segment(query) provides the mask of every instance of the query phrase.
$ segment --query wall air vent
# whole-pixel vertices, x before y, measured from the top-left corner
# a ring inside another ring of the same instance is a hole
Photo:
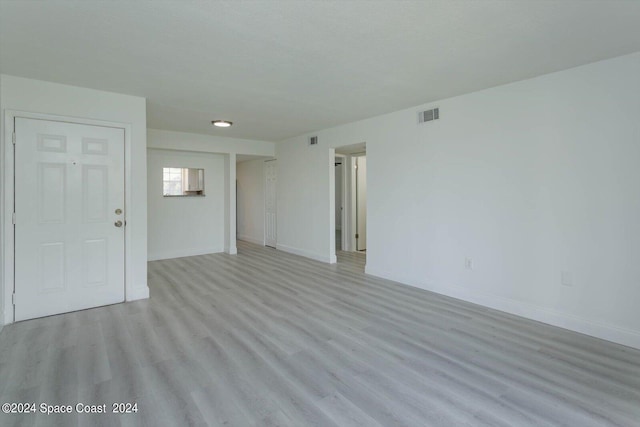
[[[433,109],[419,112],[418,115],[418,123],[420,124],[439,119],[439,108],[435,108]]]
[[[309,145],[317,145],[318,143],[318,137],[316,136],[312,136],[310,137],[309,138]]]

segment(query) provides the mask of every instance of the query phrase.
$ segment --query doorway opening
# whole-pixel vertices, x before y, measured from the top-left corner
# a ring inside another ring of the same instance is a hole
[[[367,205],[367,191],[366,168],[366,154],[364,155],[355,157],[354,161],[355,177],[355,216],[356,226],[355,231],[356,247],[356,251],[366,251],[366,240],[367,236],[366,223],[367,217],[366,213]]]
[[[338,263],[356,261],[364,267],[367,237],[367,178],[366,143],[360,143],[336,148],[333,167],[335,175],[335,186],[333,194],[335,206],[335,217],[334,226],[330,233],[335,233],[335,247]]]
[[[344,212],[344,198],[345,174],[346,164],[344,155],[336,154],[334,163],[335,177],[335,248],[337,253],[343,249],[342,228]]]
[[[277,181],[276,160],[269,156],[251,155],[244,155],[238,154],[236,158],[237,205],[236,214],[237,218],[236,225],[236,239],[263,246],[275,248],[277,244],[276,215],[276,189]]]

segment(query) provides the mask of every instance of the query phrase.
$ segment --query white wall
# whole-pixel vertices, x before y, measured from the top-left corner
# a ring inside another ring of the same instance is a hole
[[[220,252],[224,250],[225,175],[225,156],[217,154],[148,149],[147,161],[148,213],[148,259],[155,260]],[[163,167],[184,167],[204,169],[205,183],[205,197],[163,197],[162,173]]]
[[[152,129],[148,129],[148,139],[147,146],[150,148],[191,151],[196,152],[206,152],[224,154],[231,153],[245,155],[257,155],[273,157],[275,154],[275,143],[266,141],[250,140],[224,137],[209,135]]]
[[[640,53],[637,53],[376,117],[319,132],[319,146],[307,146],[307,134],[282,142],[277,147],[279,173],[278,206],[279,243],[320,260],[329,257],[334,225],[332,148],[366,141],[368,164],[368,231],[367,272],[538,320],[640,348],[640,220]],[[440,120],[417,126],[417,110],[440,106]],[[573,287],[560,285],[562,271],[572,272]],[[465,269],[464,257],[473,258],[474,269]]]
[[[265,202],[264,197],[265,188],[264,165],[264,160],[260,159],[259,160],[247,161],[238,163],[236,172],[237,176],[238,196],[237,201],[237,213],[238,239],[262,245],[264,245]]]
[[[326,262],[335,262],[335,237],[334,202],[329,203],[329,198],[334,196],[333,189],[335,182],[333,166],[334,154],[327,149],[327,142],[312,146],[307,143],[307,135],[278,143],[276,148],[277,166],[277,211],[278,249]],[[319,133],[325,135],[326,131]]]
[[[127,226],[126,230],[127,300],[131,300],[148,297],[147,276],[147,216],[146,193],[146,102],[144,98],[4,75],[0,75],[0,82],[2,97],[1,102],[2,118],[4,122],[7,110],[49,114],[69,117],[122,123],[130,126],[131,134],[126,136],[128,143],[126,147],[126,166],[129,176],[127,187]],[[11,278],[7,275],[10,270],[6,264],[7,255],[5,246],[3,265],[2,287],[5,295],[11,284]],[[0,198],[6,205],[12,196],[7,177],[3,177],[2,194]],[[3,171],[8,160],[6,156],[7,132],[3,132],[1,145]],[[7,236],[7,232],[11,226],[2,208],[2,236]],[[5,311],[5,323],[12,314]],[[5,130],[8,124],[4,123]]]

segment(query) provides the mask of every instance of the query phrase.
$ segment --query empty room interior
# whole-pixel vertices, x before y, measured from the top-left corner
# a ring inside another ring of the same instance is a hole
[[[640,1],[431,0],[417,1],[0,1],[0,426],[9,426],[535,426],[640,426]]]

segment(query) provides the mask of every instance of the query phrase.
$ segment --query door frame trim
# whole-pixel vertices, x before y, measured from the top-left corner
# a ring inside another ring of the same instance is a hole
[[[15,235],[12,220],[15,193],[14,148],[12,138],[15,128],[15,119],[20,118],[53,121],[76,124],[124,129],[124,187],[125,203],[124,210],[126,219],[128,208],[131,204],[131,161],[129,153],[131,153],[131,124],[67,116],[11,110],[7,109],[4,113],[4,146],[2,150],[4,171],[2,178],[4,188],[0,211],[2,215],[2,242],[1,262],[3,267],[0,279],[0,285],[3,289],[4,303],[0,310],[4,309],[4,318],[1,323],[7,324],[14,323],[15,313],[12,297],[15,287]],[[125,227],[124,248],[124,285],[125,301],[135,298],[135,292],[133,288],[132,272],[128,265],[133,265],[132,252],[130,245],[132,240],[130,227]]]
[[[349,215],[350,215],[348,220],[351,228],[351,233],[349,236],[349,247],[351,252],[359,252],[358,247],[358,239],[354,238],[358,231],[358,177],[357,179],[358,172],[356,167],[358,159],[361,157],[366,157],[366,153],[357,153],[350,156],[350,171],[351,177],[349,185],[350,185],[350,190],[349,194],[350,200],[348,201],[350,209]]]
[[[348,210],[347,201],[348,197],[347,190],[347,173],[349,169],[349,165],[346,165],[350,158],[348,155],[336,153],[334,148],[334,181],[336,176],[335,169],[335,159],[340,158],[342,162],[341,175],[341,181],[342,185],[341,192],[342,197],[340,202],[342,207],[340,212],[341,230],[341,251],[348,251],[349,249],[348,235],[351,233],[350,226],[347,221],[347,214]],[[335,205],[335,180],[334,182],[334,203]],[[336,241],[333,245],[335,253]],[[334,222],[334,236],[336,227]],[[334,204],[334,210],[335,212],[336,207]]]
[[[276,241],[275,246],[268,246],[267,243],[267,176],[266,163],[270,162],[277,161],[277,158],[265,159],[262,164],[263,166],[262,176],[263,180],[263,193],[264,197],[263,204],[263,246],[275,249],[277,245],[277,186],[276,189],[276,202],[275,200],[276,208]],[[276,181],[277,179],[277,169],[276,171]]]
[[[354,212],[355,229],[354,238],[354,252],[361,252],[367,248],[360,250],[358,246],[361,240],[355,238],[355,234],[360,234],[360,205],[359,201],[360,185],[360,165],[359,163],[360,159],[365,158],[365,163],[366,161],[366,153],[354,155],[355,167],[356,165],[354,176],[354,186],[355,190],[354,197],[354,203],[355,207]],[[366,219],[367,217],[366,210],[364,215],[365,221],[365,241],[366,239]],[[366,171],[365,172],[365,187],[366,185]],[[366,193],[365,195],[365,207],[366,205]],[[364,168],[366,169],[366,163]]]

